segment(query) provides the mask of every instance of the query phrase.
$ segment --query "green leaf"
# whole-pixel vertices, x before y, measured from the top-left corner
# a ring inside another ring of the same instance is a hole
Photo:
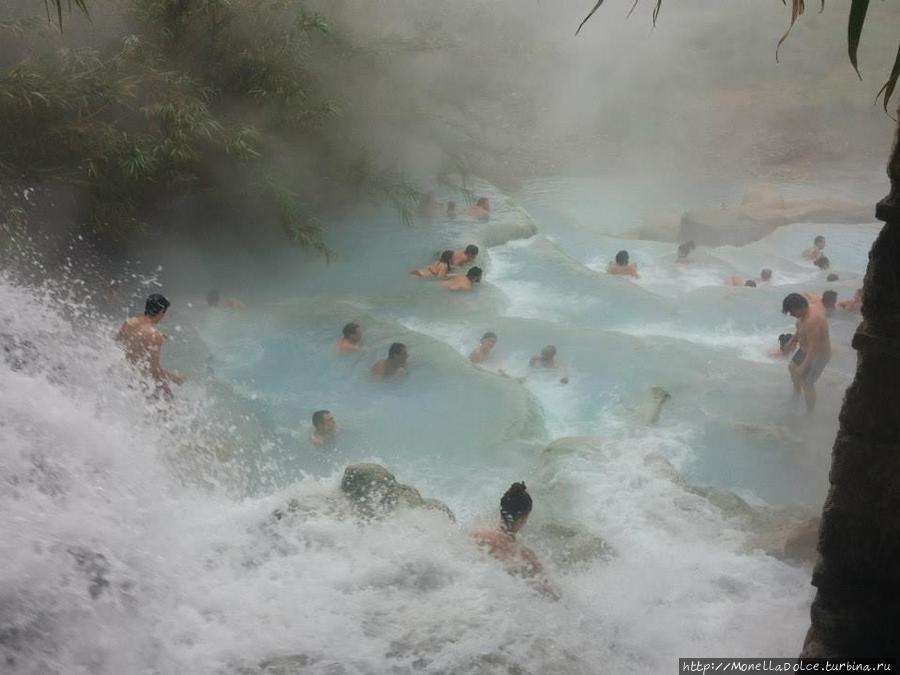
[[[594,6],[585,18],[579,25],[576,31],[575,35],[577,36],[584,25],[593,15],[600,7],[603,4],[604,0],[598,0]]]
[[[900,46],[898,46],[898,50],[892,70],[887,81],[878,92],[875,99],[876,105],[879,97],[883,94],[883,106],[886,113],[888,112],[888,103],[895,89],[897,82],[900,77]]]
[[[788,28],[779,41],[776,48],[776,63],[779,59],[779,49],[790,33],[793,26],[797,20],[805,11],[805,5],[804,0],[792,0],[792,11],[791,20]]]
[[[848,24],[848,48],[850,61],[860,79],[862,79],[859,70],[857,62],[857,53],[861,32],[865,21],[869,0],[852,0]]]

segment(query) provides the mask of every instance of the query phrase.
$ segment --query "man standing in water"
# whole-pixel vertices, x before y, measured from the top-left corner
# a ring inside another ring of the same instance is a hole
[[[824,250],[826,243],[825,237],[821,235],[817,235],[814,239],[814,245],[810,248],[803,251],[802,256],[807,259],[815,261],[823,255]]]
[[[486,332],[481,339],[480,345],[473,350],[469,355],[469,359],[472,363],[479,364],[485,361],[496,344],[497,340],[497,335],[492,332]]]
[[[804,392],[808,412],[813,412],[816,401],[815,384],[831,357],[831,347],[828,323],[823,308],[813,309],[805,297],[797,293],[791,293],[783,299],[783,313],[788,314],[797,319],[795,337],[800,349],[788,367],[794,387],[795,397]]]
[[[379,361],[371,367],[371,372],[372,376],[379,380],[403,377],[406,373],[406,365],[408,357],[406,346],[401,343],[393,343],[389,349],[388,358]]]
[[[362,338],[362,329],[358,323],[352,322],[346,324],[342,330],[342,337],[337,340],[334,345],[334,349],[339,352],[356,352],[360,350],[360,345]]]
[[[161,392],[168,400],[173,397],[168,381],[179,385],[183,383],[183,377],[176,372],[164,369],[159,362],[162,343],[169,337],[155,327],[164,317],[170,304],[166,298],[159,294],[152,294],[146,299],[144,315],[127,319],[120,328],[116,338],[118,342],[124,346],[127,359],[144,373],[150,375],[156,382],[157,392]]]
[[[331,411],[325,410],[319,410],[314,412],[312,417],[313,429],[310,435],[310,440],[316,447],[331,448],[335,447],[336,421]]]

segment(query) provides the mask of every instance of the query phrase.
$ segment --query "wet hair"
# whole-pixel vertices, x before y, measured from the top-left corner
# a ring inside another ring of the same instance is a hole
[[[677,252],[679,258],[686,258],[696,247],[694,240],[690,240],[685,242],[678,246]]]
[[[528,493],[524,482],[517,482],[512,484],[500,500],[500,510],[501,518],[505,526],[509,527],[521,516],[527,515],[531,512],[533,503],[531,497]]]
[[[621,250],[616,254],[615,259],[616,264],[621,265],[627,265],[629,261],[629,253],[625,250]]]
[[[474,257],[478,255],[480,249],[475,245],[471,244],[465,247],[464,253],[470,257]]]
[[[452,266],[453,250],[445,250],[440,254],[439,261],[448,265],[448,269]]]
[[[498,339],[497,336],[494,332],[485,332],[480,341],[484,341],[485,339],[492,338],[496,341]]]
[[[778,336],[778,340],[781,350],[784,351],[787,345],[793,338],[793,333],[785,333]]]
[[[826,279],[828,282],[832,282],[840,280],[838,274],[834,273],[829,273]]]
[[[838,295],[836,291],[832,290],[826,290],[822,295],[822,302],[824,307],[829,308],[833,308],[835,307]]]
[[[763,281],[767,281],[771,279],[772,275],[772,270],[768,268],[764,268],[761,270],[761,274],[760,276]]]
[[[822,255],[813,262],[818,267],[823,270],[829,269],[830,265],[830,261],[827,256]]]
[[[407,347],[402,343],[396,342],[391,344],[388,353],[388,358],[393,358],[399,355],[405,351]]]
[[[489,203],[487,198],[485,197],[479,197],[476,202],[476,206],[486,209],[486,210],[489,209]]]
[[[353,322],[345,324],[342,330],[342,334],[345,339],[348,339],[355,333],[360,329],[360,324]]]
[[[814,239],[814,244],[818,244],[820,242],[825,242],[825,237],[822,235],[817,235]]]
[[[796,310],[808,308],[808,301],[804,296],[798,293],[790,293],[783,299],[782,310],[783,314],[787,314],[794,310]]]
[[[756,282],[753,280],[746,280],[744,284],[745,287],[749,287],[756,288],[757,286]]]
[[[144,314],[147,316],[153,317],[165,312],[170,307],[170,302],[162,294],[151,294],[146,300]]]
[[[482,271],[480,267],[475,266],[469,269],[466,274],[467,278],[474,283],[479,283],[482,278]]]
[[[548,345],[541,349],[542,355],[544,351],[548,351],[552,352],[551,356],[555,357],[557,353],[557,348],[553,345]]]
[[[214,289],[209,291],[206,297],[207,302],[208,306],[214,307],[218,305],[220,301],[220,292]]]
[[[314,428],[318,429],[323,420],[326,415],[331,412],[328,410],[318,410],[313,413],[312,417],[312,421]]]

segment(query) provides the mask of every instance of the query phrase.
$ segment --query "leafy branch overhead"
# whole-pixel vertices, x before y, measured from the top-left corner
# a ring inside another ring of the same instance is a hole
[[[861,34],[865,23],[869,4],[869,0],[852,0],[848,20],[848,54],[850,62],[857,74],[861,78],[857,57]],[[876,102],[881,96],[885,112],[888,112],[888,104],[895,90],[900,72],[900,46],[898,46],[898,52],[891,71],[887,80],[876,95]],[[805,0],[791,0],[791,19],[787,29],[778,42],[776,48],[776,61],[778,60],[779,50],[796,22],[805,11]],[[575,34],[578,35],[584,26],[603,4],[605,0],[598,0],[578,26]],[[663,0],[655,0],[652,19],[655,28]],[[639,1],[634,0],[628,16],[633,12]],[[820,12],[825,10],[825,0],[820,1]],[[782,0],[783,4],[787,5],[787,0]]]

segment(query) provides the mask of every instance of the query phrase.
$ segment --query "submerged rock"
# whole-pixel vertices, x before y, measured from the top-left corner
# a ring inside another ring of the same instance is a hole
[[[415,508],[425,508],[444,512],[451,520],[455,520],[453,512],[440,500],[423,498],[416,488],[398,482],[395,476],[384,467],[373,463],[352,464],[346,468],[341,483],[341,490],[358,512],[366,516],[392,511],[400,507]]]

